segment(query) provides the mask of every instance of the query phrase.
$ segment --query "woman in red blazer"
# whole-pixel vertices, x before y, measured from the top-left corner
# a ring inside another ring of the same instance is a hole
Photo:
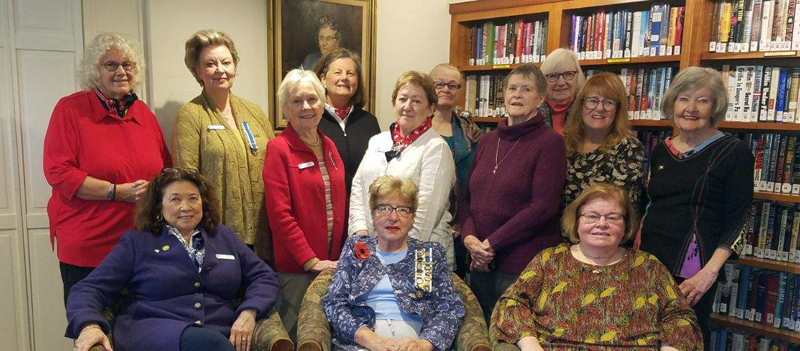
[[[271,227],[275,261],[282,291],[278,311],[292,339],[296,342],[296,321],[305,291],[319,272],[328,269],[335,269],[344,241],[346,194],[344,179],[344,166],[334,143],[317,128],[324,110],[324,88],[312,71],[296,69],[288,73],[279,87],[278,96],[283,115],[289,122],[284,132],[268,143],[263,175],[268,220]]]

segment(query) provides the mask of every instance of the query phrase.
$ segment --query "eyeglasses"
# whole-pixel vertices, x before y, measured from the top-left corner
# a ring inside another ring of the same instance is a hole
[[[113,61],[109,61],[101,65],[109,72],[113,72],[117,71],[120,66],[122,66],[124,70],[124,71],[129,72],[135,69],[136,67],[136,63],[131,61],[126,61],[121,63]]]
[[[564,71],[566,72],[556,73],[552,73],[545,75],[546,79],[550,82],[557,82],[561,76],[562,77],[563,77],[565,81],[570,81],[574,79],[576,77],[577,71]]]
[[[587,97],[583,99],[583,106],[590,110],[595,109],[602,101],[603,110],[608,111],[615,111],[619,103],[617,101],[611,100],[605,99],[607,100],[600,100],[596,98],[592,97]]]
[[[457,90],[461,88],[461,84],[453,82],[449,83],[439,82],[434,82],[434,87],[437,89],[443,89],[447,87],[451,90]]]
[[[400,206],[394,207],[390,205],[384,204],[379,204],[374,207],[372,211],[375,211],[377,215],[382,216],[388,216],[394,211],[397,213],[398,217],[404,218],[408,218],[413,212],[411,208],[406,206]]]
[[[603,218],[609,223],[618,225],[624,223],[625,215],[618,213],[611,213],[603,215],[594,213],[585,213],[580,215],[581,221],[585,224],[593,224],[599,222]]]

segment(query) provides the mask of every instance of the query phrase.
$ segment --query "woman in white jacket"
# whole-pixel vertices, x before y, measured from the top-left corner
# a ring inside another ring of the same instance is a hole
[[[447,209],[449,196],[455,181],[455,167],[451,151],[447,144],[431,126],[431,118],[436,108],[437,98],[431,78],[426,74],[408,70],[396,82],[392,97],[396,121],[390,125],[389,131],[381,133],[371,138],[365,155],[354,177],[351,192],[349,215],[349,234],[374,233],[369,204],[368,187],[377,178],[384,175],[391,175],[414,181],[419,186],[419,206],[415,214],[416,220],[409,235],[415,239],[440,243],[446,249],[448,264],[454,269],[453,241],[449,223],[452,218]]]

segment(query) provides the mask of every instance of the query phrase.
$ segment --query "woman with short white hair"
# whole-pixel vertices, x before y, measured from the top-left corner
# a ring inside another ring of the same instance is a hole
[[[574,101],[577,93],[583,85],[585,81],[585,77],[578,60],[577,54],[571,50],[560,48],[550,53],[542,64],[541,70],[545,77],[547,82],[547,92],[545,102],[542,107],[546,110],[545,117],[545,123],[550,126],[557,132],[563,135],[568,113]]]
[[[346,199],[344,166],[334,143],[318,129],[324,108],[325,91],[315,73],[301,68],[290,71],[283,80],[278,90],[279,105],[285,118],[289,121],[286,129],[268,143],[263,175],[268,221],[273,232],[272,241],[274,249],[275,263],[279,276],[282,297],[278,305],[278,311],[292,339],[296,341],[297,329],[297,318],[305,291],[319,272],[329,269],[335,269],[345,238],[345,219]]]

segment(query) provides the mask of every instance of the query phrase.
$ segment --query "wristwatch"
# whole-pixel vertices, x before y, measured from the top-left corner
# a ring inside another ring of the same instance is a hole
[[[113,201],[115,200],[116,192],[116,184],[112,183],[107,193],[107,198],[109,201]]]

